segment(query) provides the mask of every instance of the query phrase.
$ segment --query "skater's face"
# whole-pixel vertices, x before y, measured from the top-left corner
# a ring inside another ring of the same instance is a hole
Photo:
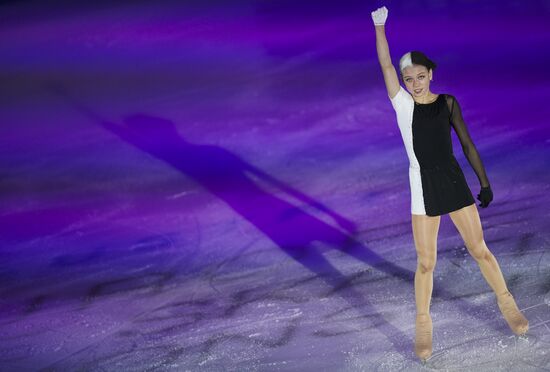
[[[433,72],[430,68],[429,72],[425,66],[421,65],[414,65],[405,68],[402,72],[402,77],[406,87],[410,94],[416,97],[420,97],[428,95],[430,91],[429,88],[432,77]]]

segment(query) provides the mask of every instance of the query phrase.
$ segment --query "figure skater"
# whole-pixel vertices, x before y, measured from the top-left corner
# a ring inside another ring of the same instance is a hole
[[[489,181],[477,150],[471,139],[462,116],[460,105],[455,97],[449,94],[434,94],[429,90],[436,64],[420,51],[407,52],[399,61],[401,76],[407,90],[400,86],[396,71],[392,63],[384,28],[388,13],[387,7],[381,7],[371,13],[375,27],[377,52],[389,97],[396,114],[397,121],[409,160],[409,177],[411,197],[412,228],[417,257],[417,266],[414,279],[416,310],[415,353],[423,362],[432,355],[432,322],[429,311],[433,285],[433,273],[436,261],[436,247],[440,216],[448,213],[470,253],[479,265],[481,272],[495,294],[499,308],[514,334],[523,335],[528,331],[528,322],[518,308],[512,295],[508,289],[496,259],[486,245],[475,201],[453,152],[450,132],[452,126],[458,136],[464,153],[477,176],[481,189],[477,197],[482,208],[486,208],[494,198]]]

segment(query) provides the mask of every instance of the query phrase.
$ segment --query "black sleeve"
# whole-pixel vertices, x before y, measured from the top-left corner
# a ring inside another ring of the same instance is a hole
[[[484,167],[478,152],[473,142],[472,141],[463,118],[460,106],[455,97],[451,95],[446,95],[447,104],[449,108],[451,124],[457,134],[462,146],[463,151],[470,164],[475,172],[482,187],[486,187],[490,186]]]

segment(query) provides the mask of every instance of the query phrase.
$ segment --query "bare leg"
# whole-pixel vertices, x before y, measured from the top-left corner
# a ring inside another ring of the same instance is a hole
[[[499,307],[510,327],[517,334],[522,334],[526,332],[528,328],[528,321],[523,316],[517,307],[514,300],[507,287],[502,273],[497,260],[488,248],[483,237],[483,233],[477,208],[475,203],[471,205],[450,213],[451,219],[462,237],[469,252],[479,265],[482,274],[496,295]]]
[[[431,356],[432,350],[432,322],[429,312],[433,286],[433,272],[435,267],[437,254],[437,238],[440,221],[440,216],[417,215],[413,214],[412,219],[413,234],[415,246],[417,254],[417,266],[415,274],[415,296],[417,313],[416,318],[415,352],[418,357],[424,360]]]

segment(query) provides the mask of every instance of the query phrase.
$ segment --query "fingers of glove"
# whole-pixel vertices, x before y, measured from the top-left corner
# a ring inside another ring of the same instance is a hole
[[[372,14],[387,15],[388,11],[388,9],[384,6],[378,8],[374,11],[370,13]]]
[[[493,199],[493,195],[492,191],[488,190],[484,190],[480,193],[482,198],[488,203],[492,201]]]
[[[371,13],[371,15],[375,25],[384,25],[387,18],[388,11],[386,7],[385,6],[380,8],[379,8]]]

